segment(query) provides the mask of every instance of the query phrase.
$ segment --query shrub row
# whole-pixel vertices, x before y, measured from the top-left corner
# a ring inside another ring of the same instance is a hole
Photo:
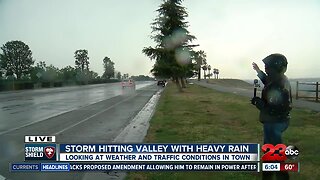
[[[78,85],[95,84],[110,83],[119,82],[119,80],[115,79],[94,79],[87,82],[81,81],[75,81],[77,82],[72,81],[68,81],[62,82],[63,81],[54,82],[44,82],[36,83],[32,81],[28,80],[18,80],[20,81],[14,80],[16,81],[8,80],[0,80],[0,91],[18,90],[40,88],[60,87],[68,85],[73,85],[77,84]]]

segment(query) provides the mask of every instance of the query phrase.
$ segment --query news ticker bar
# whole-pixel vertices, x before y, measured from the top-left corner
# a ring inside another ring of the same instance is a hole
[[[121,163],[117,164],[113,163],[12,163],[9,168],[11,172],[70,172],[103,171],[224,171],[235,172],[239,171],[244,172],[259,172],[260,170],[259,163],[188,163],[190,164],[182,163],[150,163],[146,164],[142,163]]]
[[[287,171],[296,172],[300,172],[300,163],[262,163],[262,171]]]

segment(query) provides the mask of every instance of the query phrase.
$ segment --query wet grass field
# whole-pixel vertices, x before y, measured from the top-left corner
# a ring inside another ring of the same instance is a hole
[[[178,93],[175,85],[169,83],[161,97],[155,113],[150,123],[150,127],[144,142],[149,143],[257,143],[262,144],[263,138],[262,124],[258,120],[258,111],[254,106],[250,104],[250,99],[232,94],[218,92],[213,90],[194,85],[190,85],[185,89],[183,93]],[[318,169],[320,166],[320,148],[318,144],[318,137],[320,133],[320,113],[304,109],[293,108],[291,115],[292,117],[289,128],[285,132],[283,136],[283,142],[288,145],[294,145],[298,147],[300,151],[299,161],[301,166],[301,173],[290,173],[290,179],[320,179],[320,173]],[[237,172],[134,172],[128,174],[127,179],[233,179],[242,180],[261,179],[261,173]]]

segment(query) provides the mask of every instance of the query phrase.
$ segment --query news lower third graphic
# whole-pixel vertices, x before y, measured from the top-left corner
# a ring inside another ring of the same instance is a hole
[[[128,161],[131,162],[142,162],[146,161],[165,162],[171,161],[178,162],[195,161],[218,162],[234,161],[242,162],[247,161],[245,162],[259,161],[257,144],[60,144],[59,161],[77,161],[118,162]]]
[[[287,146],[280,144],[275,146],[268,144],[262,146],[263,155],[260,162],[260,145],[253,143],[227,143],[223,144],[205,143],[200,144],[176,143],[159,144],[159,143],[150,144],[144,143],[117,144],[113,143],[107,144],[62,144],[56,143],[56,136],[25,136],[25,162],[10,163],[9,168],[11,172],[70,172],[74,171],[78,172],[91,171],[188,171],[244,171],[251,172],[270,171],[287,171],[300,172],[300,165],[297,158],[299,154],[299,150],[293,146]],[[288,159],[296,162],[284,162]]]

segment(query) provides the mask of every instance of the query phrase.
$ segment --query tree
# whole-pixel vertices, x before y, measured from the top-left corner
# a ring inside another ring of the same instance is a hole
[[[207,68],[207,64],[204,64],[202,67],[202,68],[204,72],[204,78],[205,80],[207,75],[206,74]]]
[[[103,77],[107,79],[114,78],[115,71],[114,64],[116,64],[112,61],[111,60],[109,57],[105,57],[103,60],[104,70]]]
[[[52,65],[46,66],[46,69],[42,76],[43,80],[49,82],[53,82],[57,80],[59,76],[60,77],[61,77],[59,68],[56,67],[51,64]]]
[[[219,69],[214,68],[213,71],[215,80],[216,79],[220,78],[218,77],[219,73]]]
[[[78,83],[83,84],[87,84],[88,82],[89,76],[88,78],[89,68],[89,62],[88,51],[84,49],[82,50],[76,50],[75,52],[75,56],[74,56],[76,60],[75,62],[76,66],[76,79]]]
[[[75,52],[75,56],[74,56],[76,60],[75,61],[76,66],[78,69],[79,67],[82,72],[84,72],[84,70],[90,71],[89,70],[89,62],[88,51],[84,49],[82,50],[76,50]]]
[[[132,79],[136,81],[152,81],[155,79],[153,78],[148,76],[142,75],[138,75],[140,76],[131,76],[131,80]]]
[[[6,75],[16,75],[17,79],[19,79],[24,75],[28,75],[30,72],[34,63],[33,57],[32,56],[32,52],[29,47],[28,45],[21,41],[9,41],[1,47],[3,54],[0,54],[0,67],[6,70]]]
[[[39,61],[41,62],[37,63],[37,67],[39,67],[41,69],[46,69],[46,65],[45,61]]]
[[[209,79],[210,79],[210,78],[212,74],[210,73],[211,69],[211,65],[208,65],[208,75],[207,75]]]
[[[89,71],[89,79],[91,80],[99,78],[98,77],[98,73],[93,71]]]
[[[188,24],[185,19],[188,15],[184,7],[181,5],[183,0],[164,0],[157,10],[158,14],[159,13],[154,22],[151,24],[152,32],[155,33],[151,38],[158,44],[154,47],[145,47],[142,51],[145,55],[149,56],[151,60],[155,60],[156,61],[151,71],[155,77],[169,78],[173,78],[179,90],[181,92],[184,85],[184,78],[188,75],[190,75],[190,72],[194,66],[189,64],[191,64],[191,59],[190,55],[193,46],[188,44],[196,38],[188,33],[190,32],[187,30]],[[181,80],[182,85],[178,82]]]
[[[198,81],[200,81],[201,77],[201,67],[203,64],[207,64],[206,59],[206,53],[202,50],[194,52],[194,58],[196,62],[196,66],[198,78]]]
[[[44,61],[40,61],[40,63],[39,61],[35,67],[32,67],[32,69],[30,73],[31,80],[36,81],[37,81],[41,80],[46,70],[46,63]]]
[[[126,74],[123,74],[123,79],[128,79],[129,78],[129,74],[128,73],[124,73]]]
[[[218,79],[216,77],[217,71],[218,69],[215,68],[213,69],[214,79]]]
[[[59,79],[61,79],[66,82],[75,81],[75,78],[77,73],[75,68],[70,66],[67,66],[61,69],[60,70],[60,75]]]
[[[0,79],[2,79],[3,75],[4,74],[2,69],[0,67]]]
[[[117,72],[116,74],[116,78],[119,80],[123,79],[122,78],[121,72]]]

